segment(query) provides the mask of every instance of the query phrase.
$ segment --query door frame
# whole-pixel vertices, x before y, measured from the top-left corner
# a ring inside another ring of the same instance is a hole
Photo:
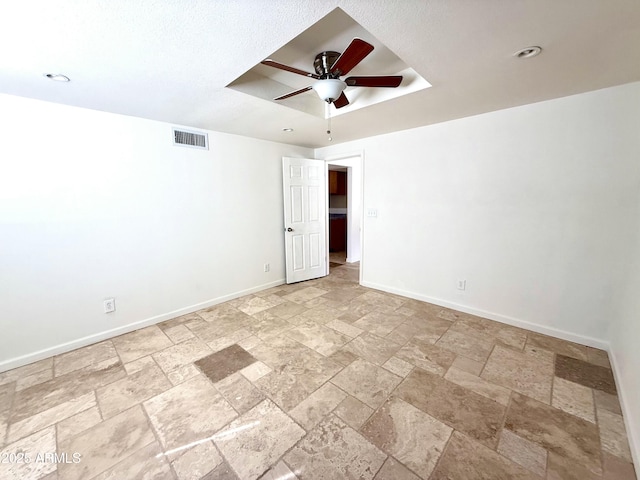
[[[347,167],[347,206],[348,216],[347,239],[347,251],[349,251],[349,246],[350,240],[354,234],[358,236],[360,248],[360,254],[359,283],[362,283],[364,267],[364,151],[357,151],[353,152],[332,155],[322,158],[325,162],[326,174],[326,220],[327,224],[326,233],[326,252],[327,272],[329,272],[329,196],[328,192],[329,188],[329,165],[335,166]],[[359,203],[359,212],[354,212],[354,199],[357,199]],[[353,193],[359,190],[359,194],[355,195]],[[355,231],[359,225],[359,231]]]

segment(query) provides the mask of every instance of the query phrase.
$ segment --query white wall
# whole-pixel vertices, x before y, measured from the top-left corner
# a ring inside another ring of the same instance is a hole
[[[633,215],[638,188],[640,147],[638,131],[640,83],[624,86],[496,112],[402,132],[379,136],[317,150],[316,155],[322,157],[364,149],[364,209],[377,208],[378,218],[364,218],[363,284],[419,298],[598,346],[606,346],[607,325],[625,281],[620,274],[636,245],[631,242],[637,220]],[[466,292],[456,290],[456,279],[467,279]]]
[[[284,281],[284,262],[281,156],[312,156],[312,150],[209,131],[210,151],[205,151],[173,146],[170,124],[64,106],[0,94],[0,323],[0,371],[197,308]],[[116,297],[117,312],[103,314],[103,299]],[[263,273],[263,263],[271,264],[270,273]]]
[[[637,227],[634,244],[637,248],[632,257],[628,261],[628,275],[619,308],[609,326],[609,333],[611,352],[611,358],[615,373],[618,386],[624,386],[619,392],[624,411],[625,419],[636,471],[639,471],[640,461],[640,345],[640,227]],[[640,191],[636,201],[636,221],[640,220]]]
[[[636,464],[640,463],[640,347],[640,118],[640,82],[622,86],[324,148],[316,151],[318,158],[364,149],[364,209],[377,208],[378,218],[364,218],[362,284],[417,298],[598,347],[610,349]],[[467,291],[456,291],[456,279],[467,279]]]

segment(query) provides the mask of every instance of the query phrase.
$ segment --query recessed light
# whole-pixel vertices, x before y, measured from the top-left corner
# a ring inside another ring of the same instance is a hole
[[[282,131],[285,132],[292,132],[294,131],[293,128],[283,128]]]
[[[532,47],[527,47],[520,50],[514,53],[513,56],[517,57],[518,58],[531,58],[536,56],[540,54],[542,50],[541,47],[537,46],[530,46]]]
[[[45,77],[51,80],[61,82],[70,82],[70,78],[64,75],[60,74],[59,74],[47,73],[49,74],[44,74]]]

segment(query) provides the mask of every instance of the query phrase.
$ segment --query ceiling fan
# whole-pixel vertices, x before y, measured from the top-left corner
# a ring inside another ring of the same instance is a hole
[[[349,101],[344,93],[344,89],[348,86],[363,87],[398,87],[402,81],[403,76],[351,76],[342,81],[340,77],[346,75],[368,55],[373,51],[374,46],[359,38],[354,38],[343,53],[332,51],[325,51],[316,55],[314,62],[315,73],[306,72],[297,68],[279,63],[271,59],[267,59],[261,62],[262,64],[315,79],[316,81],[311,85],[275,98],[273,100],[282,100],[314,89],[321,99],[337,108],[341,108],[349,104]]]

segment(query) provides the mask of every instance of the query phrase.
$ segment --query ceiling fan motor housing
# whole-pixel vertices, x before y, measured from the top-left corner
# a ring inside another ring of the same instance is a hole
[[[331,51],[325,51],[316,55],[314,62],[314,69],[321,79],[332,78],[339,78],[339,71],[335,75],[330,72],[331,67],[332,67],[341,54],[339,52]]]

